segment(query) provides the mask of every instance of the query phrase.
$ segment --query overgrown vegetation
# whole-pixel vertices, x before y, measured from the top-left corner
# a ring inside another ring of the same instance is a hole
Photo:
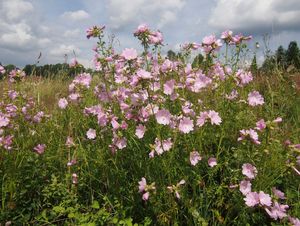
[[[2,89],[0,107],[0,199],[1,203],[0,220],[1,224],[28,225],[299,225],[300,209],[300,144],[300,99],[294,81],[283,71],[271,74],[255,73],[239,68],[240,56],[248,50],[246,44],[250,37],[234,35],[229,30],[221,34],[222,42],[213,35],[205,37],[201,44],[193,43],[184,45],[178,59],[171,52],[168,60],[161,57],[160,49],[163,39],[160,31],[152,31],[145,25],[141,25],[134,34],[141,41],[144,51],[139,55],[135,49],[125,49],[119,55],[113,48],[113,44],[105,40],[104,27],[93,27],[87,31],[87,38],[98,38],[98,50],[94,60],[97,73],[93,74],[79,72],[71,81],[65,78],[47,79],[25,76],[21,70],[6,71],[0,68],[5,78],[1,83]],[[191,62],[191,52],[203,49],[204,55]],[[218,54],[222,45],[233,54]]]

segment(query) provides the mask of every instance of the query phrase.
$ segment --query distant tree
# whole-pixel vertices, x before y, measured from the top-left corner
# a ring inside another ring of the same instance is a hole
[[[293,65],[295,68],[300,69],[300,53],[299,48],[296,41],[291,41],[286,52],[286,58],[288,65]]]
[[[4,67],[7,72],[8,73],[13,70],[17,68],[16,66],[12,64],[9,64],[5,66]]]
[[[26,65],[23,69],[23,70],[26,74],[27,75],[32,75],[34,69],[34,65]]]
[[[173,61],[176,61],[177,60],[177,56],[175,52],[171,50],[170,49],[167,53],[168,60],[169,59]]]
[[[202,54],[198,54],[193,60],[192,64],[192,68],[197,68],[201,67],[202,64],[204,60],[204,58]]]
[[[257,61],[256,54],[255,54],[252,60],[252,62],[250,68],[250,69],[252,73],[256,73],[258,68],[257,63]]]
[[[283,48],[284,47],[280,45],[277,50],[275,54],[277,64],[280,69],[286,69],[288,65],[287,64],[287,51]]]

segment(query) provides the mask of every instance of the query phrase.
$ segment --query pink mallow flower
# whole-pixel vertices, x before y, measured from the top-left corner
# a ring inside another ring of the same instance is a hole
[[[258,195],[259,197],[259,201],[262,206],[268,206],[268,207],[272,205],[272,201],[270,195],[265,193],[261,191],[260,191]]]
[[[9,124],[10,120],[9,118],[4,115],[1,115],[0,113],[0,128],[5,127]]]
[[[58,102],[58,105],[60,109],[65,109],[67,107],[68,103],[67,99],[65,98],[60,98]]]
[[[281,199],[286,199],[285,194],[281,191],[277,189],[274,187],[272,189],[273,194],[278,198]]]
[[[254,144],[258,144],[262,143],[258,140],[258,135],[256,131],[252,129],[247,130],[243,129],[244,130],[240,130],[240,138],[239,136],[238,141],[241,141],[247,138],[248,137]]]
[[[259,120],[257,123],[256,121],[256,125],[255,129],[256,129],[260,131],[264,130],[266,128],[266,124],[264,120],[265,119],[263,119]]]
[[[300,226],[300,219],[291,217],[292,216],[287,217],[289,218],[290,223],[294,226]]]
[[[40,155],[44,153],[46,146],[45,144],[38,144],[38,145],[34,147],[34,151],[38,154]]]
[[[155,116],[158,124],[166,125],[170,124],[171,115],[169,111],[165,109],[161,109],[163,110],[158,110],[158,111]]]
[[[242,174],[246,176],[250,179],[254,179],[256,176],[258,172],[255,166],[252,165],[248,163],[244,163],[242,166]]]
[[[139,78],[146,79],[151,79],[153,77],[150,72],[146,71],[142,69],[140,69],[137,71],[137,75]]]
[[[253,91],[249,93],[248,96],[248,104],[251,106],[263,105],[264,103],[264,99],[260,94],[258,91]]]
[[[73,173],[72,176],[72,182],[73,184],[77,184],[78,182],[78,175],[75,173]]]
[[[1,65],[0,66],[0,74],[4,74],[6,72],[5,68]]]
[[[248,207],[253,207],[258,204],[259,204],[259,196],[257,192],[249,192],[248,194],[247,192],[245,199],[244,197],[245,203]]]
[[[136,130],[135,135],[140,139],[144,137],[144,134],[146,130],[145,126],[144,126],[141,124],[139,124],[136,128]]]
[[[208,159],[208,165],[211,167],[213,167],[217,165],[217,161],[216,158],[212,157]]]
[[[196,166],[198,162],[202,160],[202,158],[199,153],[200,152],[195,151],[192,151],[190,154],[190,159],[189,157],[191,165],[195,166],[195,164]]]
[[[209,110],[208,113],[208,118],[210,118],[212,126],[213,125],[220,125],[222,121],[220,115],[219,117],[219,113],[212,110]]]
[[[180,187],[186,183],[185,180],[182,179],[182,180],[175,185],[168,186],[167,189],[169,189],[170,192],[175,193],[176,198],[180,199],[180,193],[179,195]]]
[[[179,124],[178,129],[179,127],[179,131],[181,131],[183,133],[187,134],[192,131],[194,130],[194,124],[192,120],[188,117],[184,117],[180,120]]]
[[[246,195],[251,192],[251,187],[252,185],[250,181],[248,180],[242,180],[239,185],[240,189],[239,187],[240,192],[244,195]]]
[[[221,116],[220,118],[219,113],[213,110],[208,110],[210,111],[200,112],[200,115],[201,116],[197,117],[197,122],[196,124],[201,127],[202,126],[204,125],[207,119],[210,119],[212,125],[220,125],[222,121]]]
[[[281,219],[287,216],[286,211],[289,207],[288,205],[282,205],[277,202],[276,203],[275,201],[273,206],[269,208],[265,208],[265,210],[271,218],[275,219],[273,220]]]
[[[86,135],[88,139],[95,139],[96,137],[96,130],[91,128],[87,131]]]
[[[122,52],[121,56],[125,59],[128,60],[133,60],[137,58],[138,56],[138,54],[136,50],[132,48],[125,48]]]
[[[147,182],[145,178],[143,176],[141,180],[141,181],[137,182],[139,183],[138,189],[139,187],[139,193],[143,193],[142,198],[145,202],[146,201],[149,199],[150,193],[151,192],[155,192],[156,190],[155,183],[150,184],[152,185],[147,185]]]

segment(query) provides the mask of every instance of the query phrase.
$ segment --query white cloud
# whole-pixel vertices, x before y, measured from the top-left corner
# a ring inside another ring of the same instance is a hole
[[[217,4],[212,13],[209,22],[209,24],[218,29],[233,29],[239,31],[243,31],[248,30],[252,32],[260,32],[267,31],[279,31],[293,29],[300,29],[299,21],[300,13],[300,5],[298,0],[292,0],[295,4],[291,5],[286,3],[286,1],[276,0],[263,0],[265,1],[249,0],[246,1],[242,0],[217,0]]]
[[[64,37],[69,38],[73,38],[80,35],[81,34],[81,30],[79,29],[75,29],[71,30],[66,30],[63,35]]]
[[[90,16],[86,11],[82,10],[77,10],[79,11],[72,11],[64,12],[62,15],[63,18],[74,21],[80,21],[88,19]]]
[[[21,22],[21,23],[10,25],[9,28],[5,34],[4,32],[1,36],[0,34],[0,42],[2,46],[19,47],[25,47],[31,44],[32,42],[35,38],[31,33],[31,27],[25,23]]]
[[[182,8],[185,4],[185,0],[164,0],[166,1],[158,0],[154,0],[150,1],[144,0],[131,0],[129,5],[127,0],[109,0],[107,6],[110,17],[109,18],[111,25],[114,29],[118,29],[129,24],[133,23],[150,22],[154,24],[158,24],[160,28],[176,20],[176,15]]]
[[[50,52],[51,55],[54,56],[61,57],[59,56],[64,56],[66,54],[73,54],[74,51],[77,55],[78,54],[81,52],[80,49],[73,45],[68,45],[62,44],[57,47],[53,48]]]
[[[0,3],[2,6],[0,12],[5,15],[8,20],[14,20],[18,19],[22,17],[30,12],[32,12],[34,8],[33,9],[33,5],[30,2],[21,0],[5,0]]]

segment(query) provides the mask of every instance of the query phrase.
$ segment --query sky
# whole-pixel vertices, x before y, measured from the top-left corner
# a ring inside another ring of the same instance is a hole
[[[139,42],[132,34],[140,23],[147,23],[150,28],[162,31],[165,40],[163,49],[166,53],[170,49],[177,51],[181,43],[190,42],[201,42],[204,37],[211,34],[219,36],[223,30],[230,29],[237,33],[242,33],[246,35],[253,35],[254,39],[251,45],[258,41],[261,47],[259,51],[264,52],[262,37],[268,34],[268,46],[274,51],[280,44],[287,48],[289,42],[295,40],[300,44],[300,0],[182,0],[0,0],[0,63],[5,64],[14,64],[21,67],[27,64],[34,64],[41,51],[42,55],[40,62],[41,65],[45,64],[69,62],[74,58],[74,52],[78,61],[88,67],[92,67],[93,48],[96,44],[96,40],[86,38],[85,32],[87,28],[96,25],[105,25],[107,33],[116,37],[116,49],[120,51],[125,48],[134,48],[139,49]]]

